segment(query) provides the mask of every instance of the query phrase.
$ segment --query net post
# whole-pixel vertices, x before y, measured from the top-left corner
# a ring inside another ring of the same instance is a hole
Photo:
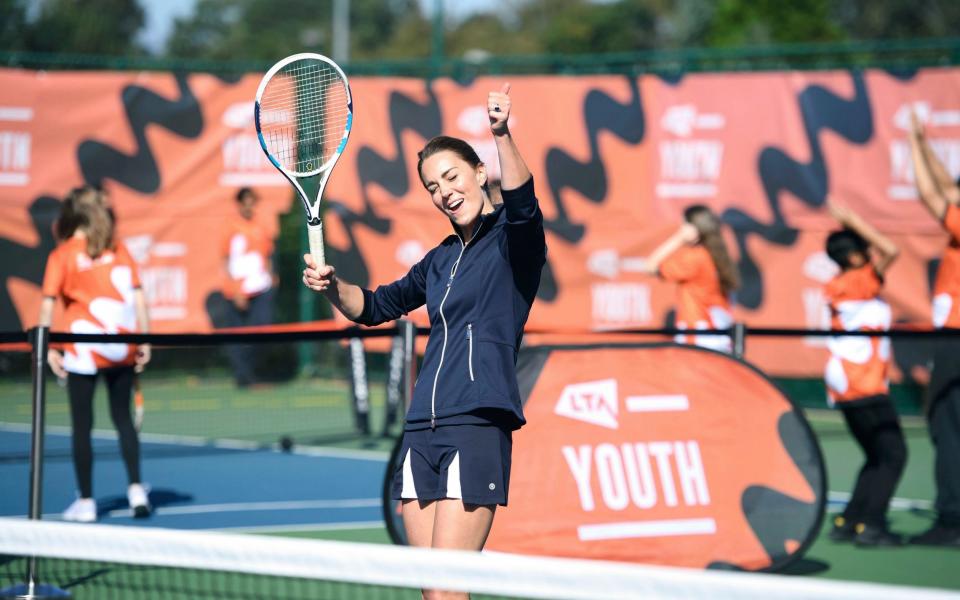
[[[45,326],[38,326],[29,330],[28,337],[31,349],[32,413],[29,482],[28,516],[29,520],[40,520],[42,516],[42,494],[46,391],[45,387],[46,361],[49,348],[49,328]],[[20,600],[38,600],[46,598],[71,598],[69,593],[54,586],[39,583],[38,570],[38,556],[29,556],[24,583],[0,591],[0,598],[16,598]]]
[[[745,354],[745,346],[747,331],[747,327],[745,323],[741,322],[736,322],[731,329],[732,347],[732,355],[736,358],[743,359]]]
[[[403,340],[403,395],[402,393],[404,411],[408,410],[412,401],[414,384],[416,380],[416,369],[415,346],[416,328],[415,324],[411,321],[403,319],[398,322]]]
[[[351,337],[348,342],[349,350],[351,383],[355,421],[355,425],[362,435],[369,435],[369,391],[365,348],[362,340],[357,337]]]
[[[382,433],[383,437],[390,437],[391,429],[396,422],[403,396],[405,355],[404,350],[404,342],[401,328],[398,323],[397,334],[391,340],[391,346],[388,363],[384,424]]]

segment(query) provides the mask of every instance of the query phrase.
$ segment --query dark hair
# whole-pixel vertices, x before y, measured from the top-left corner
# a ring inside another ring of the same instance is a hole
[[[252,195],[255,199],[256,195],[253,189],[249,187],[241,187],[237,192],[235,198],[236,202],[241,202],[248,195]]]
[[[71,189],[62,201],[60,211],[54,226],[56,238],[62,241],[70,238],[79,227],[84,227],[88,224],[86,218],[78,210],[78,203],[84,196],[93,195],[98,193],[95,187],[88,185],[83,185]]]
[[[422,169],[423,162],[432,155],[445,151],[449,151],[453,152],[475,169],[483,164],[480,158],[470,144],[461,139],[453,137],[440,135],[431,139],[418,154],[418,161],[417,166],[418,174],[422,180],[423,176]],[[484,188],[486,191],[486,184]]]
[[[850,256],[855,253],[859,253],[866,257],[868,256],[869,244],[864,238],[854,231],[845,228],[841,230],[830,233],[826,241],[826,252],[829,258],[839,265],[843,269],[847,269],[851,267]]]
[[[684,219],[696,228],[700,237],[699,243],[704,246],[710,255],[716,269],[722,290],[725,296],[738,288],[740,284],[740,280],[738,271],[730,256],[721,233],[721,222],[707,206],[698,204],[687,207],[684,211]]]
[[[82,228],[87,238],[87,253],[94,258],[100,255],[104,250],[113,246],[115,220],[111,210],[106,204],[104,194],[91,185],[85,185],[71,190],[65,198],[61,206],[61,211],[55,226],[55,232],[60,241],[72,237],[77,230]]]

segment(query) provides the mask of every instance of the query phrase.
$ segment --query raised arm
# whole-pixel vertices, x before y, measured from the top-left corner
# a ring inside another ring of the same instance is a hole
[[[954,204],[960,204],[960,189],[943,164],[933,151],[929,141],[926,137],[924,128],[914,113],[911,120],[911,134],[916,136],[926,165],[934,181],[947,201]]]
[[[517,189],[530,179],[531,174],[516,145],[508,128],[508,124],[511,108],[511,101],[509,96],[510,84],[506,82],[499,92],[491,92],[488,96],[488,111],[491,127],[498,153],[501,175],[501,188],[508,190]]]
[[[924,147],[928,145],[924,138],[923,129],[915,113],[911,113],[911,130],[909,138],[916,185],[921,201],[939,223],[943,221],[949,201],[937,180],[931,167],[931,162],[936,162],[941,170],[938,159]]]
[[[843,226],[853,231],[866,240],[875,255],[873,265],[878,274],[883,275],[899,255],[899,249],[895,243],[866,221],[849,207],[836,202],[830,201],[828,207],[830,214]]]
[[[642,263],[641,268],[643,272],[652,275],[658,274],[661,266],[666,259],[686,244],[693,243],[699,238],[699,234],[694,226],[688,223],[684,223],[668,238],[657,247]]]

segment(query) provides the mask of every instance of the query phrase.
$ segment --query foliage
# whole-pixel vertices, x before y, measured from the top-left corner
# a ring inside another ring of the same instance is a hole
[[[144,11],[136,0],[51,0],[40,3],[35,17],[28,19],[27,3],[11,0],[0,0],[0,44],[2,49],[69,54],[126,55],[144,53],[134,39],[144,24]]]

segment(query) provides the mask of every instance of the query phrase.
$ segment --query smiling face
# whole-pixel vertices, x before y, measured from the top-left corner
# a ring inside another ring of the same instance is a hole
[[[472,234],[478,218],[485,210],[490,208],[489,201],[483,188],[487,179],[485,168],[482,163],[474,167],[452,150],[443,150],[431,155],[423,160],[420,171],[421,179],[435,206],[451,220],[465,240]]]

